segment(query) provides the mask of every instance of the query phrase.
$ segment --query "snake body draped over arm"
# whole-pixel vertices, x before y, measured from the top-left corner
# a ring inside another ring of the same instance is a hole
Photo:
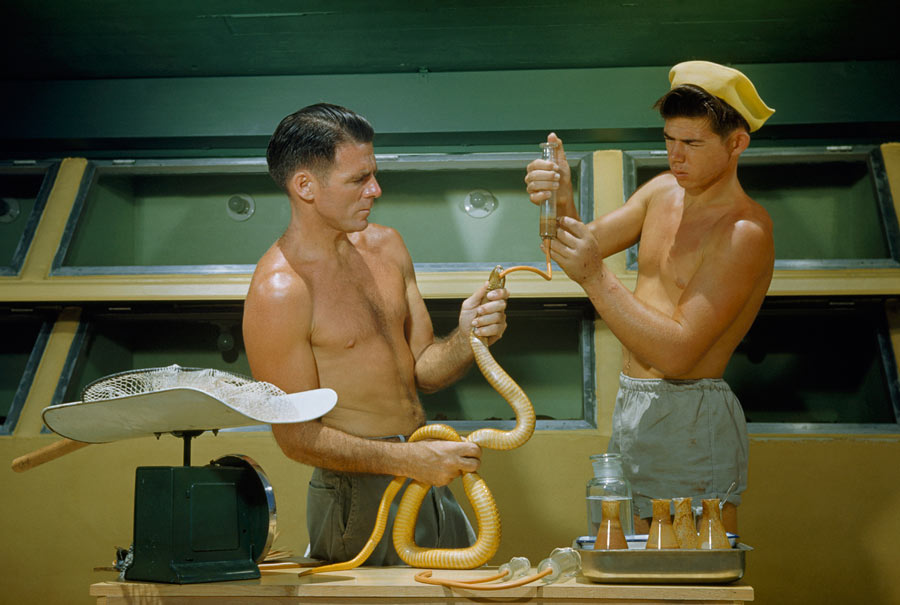
[[[499,549],[501,533],[500,517],[493,497],[485,482],[476,472],[463,474],[462,479],[465,492],[476,515],[478,534],[474,544],[466,548],[449,549],[425,548],[416,545],[414,538],[416,520],[423,501],[431,486],[418,481],[410,482],[399,503],[392,534],[394,546],[399,557],[410,566],[446,569],[469,569],[485,564]],[[510,404],[516,415],[516,426],[510,431],[487,428],[475,430],[464,439],[484,448],[499,450],[510,450],[521,446],[532,436],[536,421],[534,409],[528,397],[492,356],[486,344],[471,331],[469,341],[477,365],[491,386]],[[300,575],[355,569],[368,558],[380,540],[386,527],[390,504],[406,480],[406,477],[395,477],[387,487],[381,500],[372,534],[361,552],[349,561],[321,566],[303,571]],[[408,441],[412,442],[427,439],[463,441],[462,437],[450,426],[438,424],[430,424],[420,428],[411,435]],[[489,290],[503,287],[506,275],[516,270],[526,270],[538,273],[547,280],[552,279],[548,248],[546,273],[530,266],[518,266],[503,270],[497,265],[489,277]]]

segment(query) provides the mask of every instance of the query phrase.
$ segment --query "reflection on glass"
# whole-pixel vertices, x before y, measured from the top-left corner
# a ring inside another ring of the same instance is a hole
[[[13,222],[20,214],[20,207],[18,201],[12,198],[0,198],[0,222],[6,223]]]
[[[226,204],[227,212],[230,218],[239,221],[243,221],[248,219],[255,213],[255,203],[252,197],[247,194],[234,194],[228,200]]]
[[[494,211],[498,204],[496,197],[490,191],[483,189],[476,189],[469,192],[466,196],[463,202],[463,208],[468,215],[474,218],[483,218],[488,216]]]

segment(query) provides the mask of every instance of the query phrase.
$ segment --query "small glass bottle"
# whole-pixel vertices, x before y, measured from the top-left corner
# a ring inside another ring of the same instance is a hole
[[[602,522],[602,500],[615,500],[619,502],[620,523],[625,536],[633,535],[632,496],[630,484],[624,476],[620,454],[607,453],[594,455],[590,457],[594,475],[588,482],[586,488],[586,496],[588,523],[588,536],[597,536]]]
[[[551,191],[549,198],[541,202],[540,211],[540,235],[542,239],[551,239],[556,237],[557,226],[556,223],[557,215],[556,208],[557,196],[555,191]],[[542,159],[550,162],[557,163],[556,154],[558,144],[554,142],[545,142],[540,144],[542,152]]]

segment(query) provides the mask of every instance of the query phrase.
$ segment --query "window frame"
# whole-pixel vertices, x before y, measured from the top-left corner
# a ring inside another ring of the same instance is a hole
[[[900,228],[881,149],[874,145],[836,145],[832,146],[798,147],[772,147],[750,148],[741,155],[739,166],[775,164],[845,162],[865,162],[876,198],[876,204],[890,257],[870,259],[775,259],[775,270],[833,270],[887,268],[900,268]],[[658,168],[662,171],[669,169],[666,150],[632,150],[623,152],[623,178],[624,204],[637,188],[637,172],[639,168]],[[629,247],[626,254],[626,269],[637,270],[637,258],[638,244]]]

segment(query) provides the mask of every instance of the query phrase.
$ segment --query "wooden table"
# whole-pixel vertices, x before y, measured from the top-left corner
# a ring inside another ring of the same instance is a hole
[[[414,580],[414,575],[420,571],[404,567],[390,568],[359,568],[349,571],[299,577],[295,571],[266,575],[257,580],[182,585],[136,582],[102,582],[91,585],[90,594],[96,597],[98,605],[150,604],[183,605],[202,602],[208,605],[315,603],[386,605],[396,603],[405,605],[438,604],[531,602],[545,604],[619,603],[624,604],[723,603],[738,604],[754,600],[753,588],[740,582],[727,585],[632,585],[597,584],[579,576],[549,585],[537,583],[516,588],[491,591],[480,591],[423,584]],[[495,568],[475,570],[434,571],[434,578],[469,579],[495,574]]]

